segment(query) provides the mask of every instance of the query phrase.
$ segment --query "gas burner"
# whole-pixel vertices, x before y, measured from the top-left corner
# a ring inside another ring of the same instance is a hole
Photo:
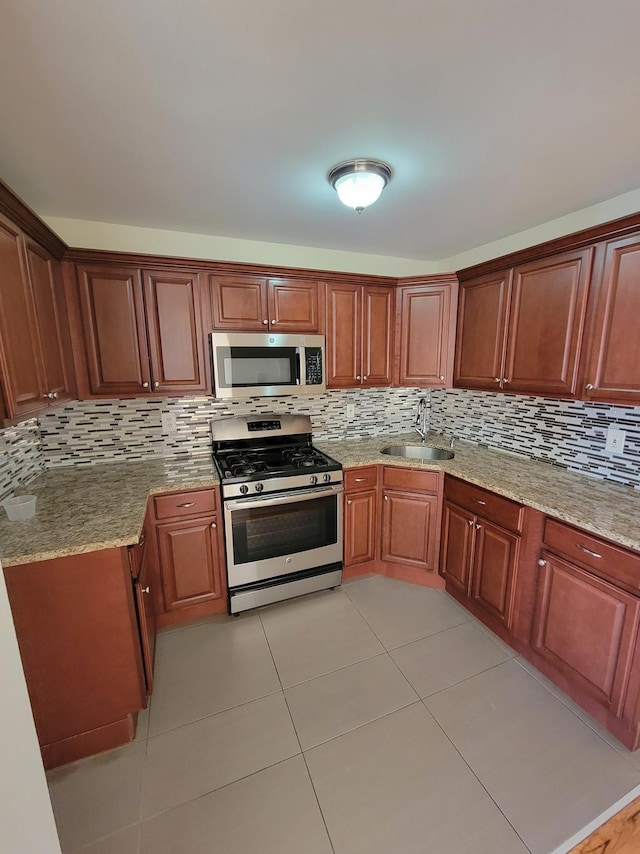
[[[252,475],[254,474],[268,471],[268,467],[265,463],[256,461],[249,461],[243,464],[236,464],[232,466],[231,471],[233,477],[247,475]]]

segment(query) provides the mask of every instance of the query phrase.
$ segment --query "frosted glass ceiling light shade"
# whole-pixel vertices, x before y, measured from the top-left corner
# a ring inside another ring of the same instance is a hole
[[[374,203],[379,197],[392,175],[391,167],[382,161],[363,159],[358,159],[341,163],[332,168],[328,175],[328,181],[335,189],[341,202],[361,213],[364,208]]]

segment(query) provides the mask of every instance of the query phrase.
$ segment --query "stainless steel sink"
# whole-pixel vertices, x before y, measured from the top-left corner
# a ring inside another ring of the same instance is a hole
[[[427,446],[397,445],[383,448],[381,452],[386,455],[396,456],[415,459],[438,460],[449,460],[454,458],[454,451]]]

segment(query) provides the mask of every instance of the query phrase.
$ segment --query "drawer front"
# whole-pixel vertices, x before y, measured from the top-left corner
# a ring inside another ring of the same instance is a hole
[[[422,492],[437,493],[441,482],[441,473],[432,471],[418,471],[406,468],[400,468],[385,466],[383,472],[383,486],[388,488]]]
[[[593,535],[565,524],[549,517],[545,522],[544,543],[548,549],[574,563],[576,562],[592,570],[597,574],[636,592],[640,589],[640,556],[604,541]]]
[[[378,483],[378,473],[377,466],[370,466],[344,470],[344,478],[345,490],[349,492],[363,491],[376,488]]]
[[[216,490],[208,489],[158,496],[154,497],[156,519],[160,519],[193,516],[205,513],[210,513],[216,511]]]
[[[479,487],[451,478],[446,478],[445,497],[452,502],[507,529],[517,532],[522,530],[524,507],[513,501]]]

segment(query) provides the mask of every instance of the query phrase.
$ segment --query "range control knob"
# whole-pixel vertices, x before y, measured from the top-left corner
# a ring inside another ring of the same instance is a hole
[[[262,483],[258,482],[255,486],[255,488],[256,492],[260,493],[262,492],[264,487]]]
[[[323,482],[328,483],[330,483],[331,479],[331,475],[329,473],[325,473],[323,476]]]
[[[313,485],[317,484],[318,480],[317,476],[315,475],[311,475],[309,479],[310,483]]]
[[[246,484],[242,484],[240,487],[240,491],[243,495],[248,493],[248,487]]]

